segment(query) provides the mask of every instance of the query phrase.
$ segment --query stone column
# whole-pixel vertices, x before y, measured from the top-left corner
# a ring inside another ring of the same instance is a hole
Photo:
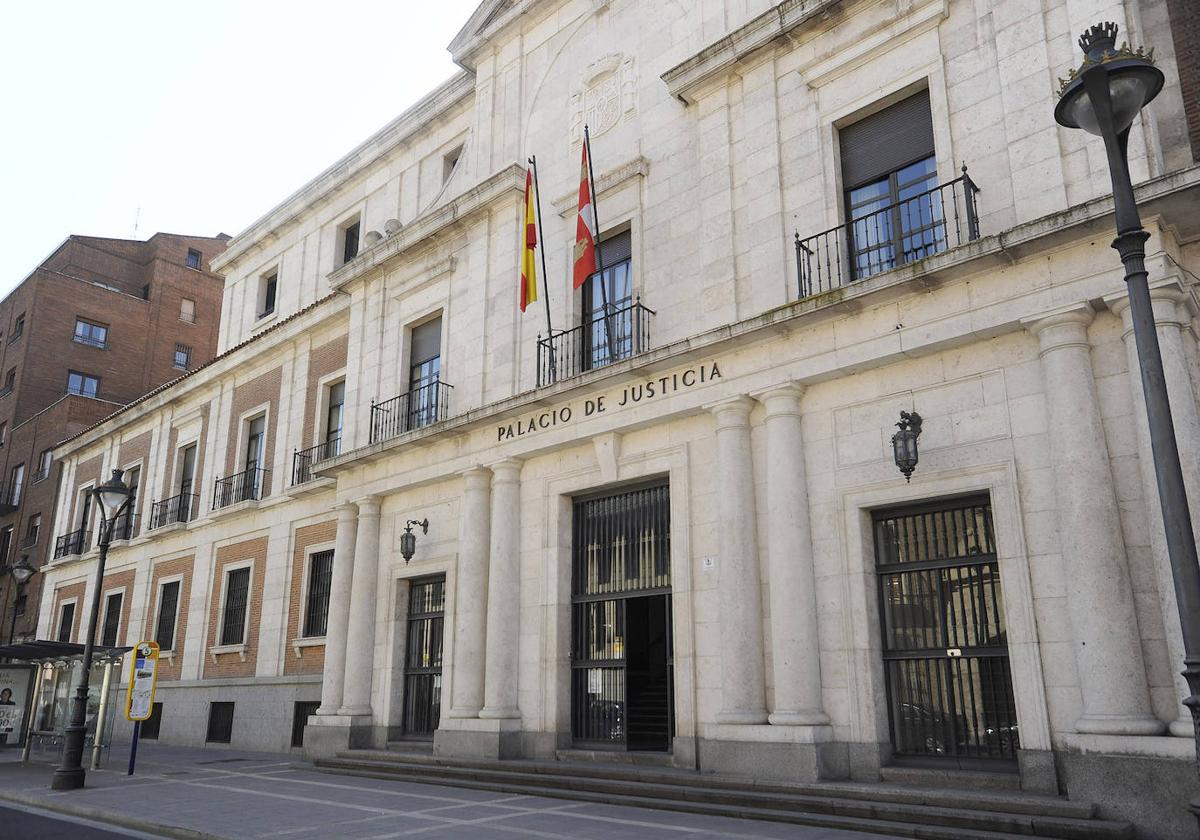
[[[774,704],[768,722],[779,725],[827,725],[830,721],[823,708],[819,647],[817,605],[800,410],[801,387],[788,383],[756,396],[766,409],[767,463],[766,485],[768,489],[767,525],[771,642],[774,676]]]
[[[337,523],[324,654],[321,700],[317,715],[336,715],[342,706],[343,698],[348,629],[357,522],[357,509],[351,502],[336,506]]]
[[[483,705],[484,691],[484,667],[487,621],[491,504],[491,471],[480,467],[463,472],[464,488],[459,531],[459,544],[454,611],[455,643],[453,661],[452,702],[449,718],[476,718]]]
[[[490,552],[487,579],[486,641],[485,646],[484,707],[479,713],[480,719],[519,719],[517,670],[520,609],[520,475],[522,464],[520,460],[509,459],[491,466],[493,474],[491,517]]]
[[[1148,735],[1162,732],[1162,724],[1152,715],[1133,597],[1107,447],[1098,404],[1087,331],[1094,314],[1087,304],[1024,324],[1038,338],[1049,429],[1049,446],[1054,470],[1060,540],[1069,614],[1073,628],[1084,715],[1074,725],[1081,734]]]
[[[716,722],[727,724],[766,724],[764,650],[762,628],[762,612],[755,500],[749,416],[755,402],[747,396],[738,396],[710,407],[716,421],[717,476],[717,502],[720,517],[719,532],[718,584],[722,634],[721,649],[722,707]]]
[[[358,512],[345,660],[343,702],[339,715],[370,715],[374,651],[380,541],[380,499],[374,495],[356,501]]]
[[[1179,615],[1158,494],[1157,479],[1152,452],[1138,356],[1127,297],[1109,302],[1113,312],[1122,318],[1128,361],[1130,390],[1138,436],[1138,450],[1149,529],[1167,646],[1177,692],[1181,699],[1191,693],[1181,674],[1184,653]],[[1189,373],[1182,331],[1187,325],[1186,315],[1179,310],[1186,297],[1177,286],[1151,289],[1152,303],[1176,437],[1194,530],[1200,534],[1200,416]],[[1194,730],[1190,712],[1180,703],[1177,718],[1170,723],[1170,733],[1180,737],[1194,737]]]

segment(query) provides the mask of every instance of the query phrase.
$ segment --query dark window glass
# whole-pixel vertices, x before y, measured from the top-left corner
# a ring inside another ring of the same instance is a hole
[[[245,470],[257,469],[263,460],[265,441],[265,416],[260,416],[250,420],[248,424],[247,441],[245,455]]]
[[[122,598],[122,593],[112,593],[106,599],[101,640],[101,645],[105,647],[115,647],[118,642],[119,627],[121,614]]]
[[[438,420],[440,364],[441,317],[413,328],[410,341],[409,428],[420,428]]]
[[[235,703],[231,702],[211,702],[210,706],[208,724],[206,736],[206,742],[215,743],[231,743]]]
[[[73,628],[75,609],[75,602],[61,605],[57,641],[62,642],[69,642],[72,634]]]
[[[308,718],[316,712],[320,705],[320,701],[295,701],[294,710],[291,745],[295,747],[302,747],[304,731]]]
[[[41,514],[35,514],[30,517],[27,525],[26,540],[31,543],[36,543],[40,534]]]
[[[226,577],[225,608],[223,619],[220,644],[225,645],[243,644],[245,639],[245,624],[250,576],[250,568],[241,568],[228,573]]]
[[[321,637],[326,633],[334,551],[330,550],[313,554],[310,558],[310,564],[303,633],[304,637]]]
[[[0,447],[5,443],[6,439],[7,423],[3,422],[0,422]]]
[[[103,348],[107,346],[108,327],[81,319],[76,319],[73,341],[91,346]]]
[[[264,317],[274,312],[276,307],[276,301],[278,277],[277,271],[265,278],[263,282],[263,297],[262,310],[259,317]]]
[[[189,368],[192,349],[189,345],[176,343],[175,347],[173,361],[174,367],[185,370]]]
[[[8,526],[0,530],[0,565],[6,564],[10,556],[14,530],[13,526]]]
[[[20,504],[22,496],[24,481],[24,464],[22,463],[12,468],[10,476],[9,492],[9,502],[15,506]]]
[[[175,632],[180,585],[180,581],[173,581],[162,585],[160,589],[155,639],[161,651],[175,651]]]
[[[163,711],[163,702],[153,702],[152,711],[150,717],[141,722],[139,737],[142,739],[157,740],[159,738]]]
[[[15,378],[16,368],[12,368],[6,373],[3,388],[6,391],[11,391],[15,384]]]
[[[633,316],[632,309],[631,234],[627,231],[607,238],[600,242],[601,271],[586,280],[583,290],[583,321],[586,327],[584,337],[585,345],[584,362],[588,369],[600,367],[633,355]]]
[[[14,342],[20,338],[23,333],[23,329],[25,324],[25,314],[23,313],[19,315],[14,323],[9,340],[10,343]]]
[[[344,416],[345,386],[344,381],[330,385],[328,392],[328,405],[326,427],[326,448],[325,457],[332,457],[340,453],[340,441],[342,433]]]
[[[193,444],[184,448],[182,453],[180,475],[180,485],[179,490],[180,494],[191,494],[195,476],[195,469],[197,450],[197,446]]]
[[[187,256],[187,267],[195,269],[200,269],[201,267],[202,254],[198,250],[192,249],[188,249]]]
[[[98,396],[98,391],[100,382],[99,378],[88,374],[74,371],[70,371],[68,376],[67,393],[85,396],[94,398]]]
[[[359,238],[360,224],[356,222],[345,228],[344,233],[343,263],[348,262],[357,256],[359,248]]]

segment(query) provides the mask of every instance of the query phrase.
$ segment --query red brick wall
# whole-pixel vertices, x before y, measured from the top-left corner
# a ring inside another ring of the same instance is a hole
[[[265,403],[269,403],[264,454],[262,468],[272,471],[281,379],[281,368],[276,368],[234,388],[232,403],[229,436],[226,453],[224,477],[242,471],[242,453],[240,449],[244,444],[243,430],[238,425],[243,413]]]
[[[121,607],[121,617],[118,629],[117,645],[131,645],[142,639],[134,638],[129,626],[129,617],[131,609],[136,572],[131,569],[112,574],[105,574],[101,591],[101,598],[106,599],[105,593],[112,589],[124,588]],[[103,599],[100,604],[100,611],[98,618],[96,641],[98,645],[102,637],[106,604]]]
[[[1200,162],[1200,4],[1195,0],[1167,0],[1167,5],[1175,51],[1193,160]]]
[[[304,606],[303,596],[308,572],[308,550],[310,546],[327,543],[332,544],[336,535],[336,519],[296,529],[289,600],[287,634],[287,649],[285,653],[284,674],[304,674],[319,673],[323,670],[324,645],[299,648],[299,657],[290,642],[302,637]]]
[[[159,596],[159,582],[164,578],[182,575],[179,592],[178,611],[175,636],[175,655],[171,657],[160,657],[158,680],[179,680],[186,641],[191,580],[193,569],[194,555],[156,563],[152,568],[149,606],[142,637],[150,640],[155,636]]]
[[[81,582],[61,587],[55,590],[49,635],[51,639],[57,639],[59,630],[58,624],[60,612],[60,605],[63,601],[76,598],[71,635],[69,641],[79,641],[81,635],[80,630],[81,617],[86,606],[84,602],[85,583]]]
[[[255,672],[262,601],[262,592],[266,562],[268,541],[266,536],[221,547],[217,549],[211,588],[212,596],[209,612],[208,643],[209,649],[220,645],[218,624],[224,599],[225,568],[229,566],[253,559],[248,606],[249,616],[244,643],[245,647],[244,658],[239,653],[224,653],[216,655],[216,662],[208,650],[204,651],[204,678],[240,677],[253,676]]]
[[[305,448],[320,443],[317,438],[322,420],[316,417],[320,408],[321,396],[317,390],[320,379],[344,368],[346,364],[348,336],[341,336],[338,338],[312,349],[310,354],[302,441]]]

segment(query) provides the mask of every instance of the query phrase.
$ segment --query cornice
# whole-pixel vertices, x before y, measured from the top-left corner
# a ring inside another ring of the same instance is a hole
[[[232,239],[224,253],[210,262],[212,271],[226,274],[238,264],[239,260],[259,246],[277,240],[282,230],[297,223],[304,214],[329,202],[331,194],[346,182],[411,139],[439,116],[473,94],[475,87],[474,75],[461,71],[426,96]]]
[[[517,20],[553,3],[562,4],[564,0],[488,0],[480,4],[447,48],[456,64],[472,73],[476,70],[476,57],[492,40]],[[611,0],[589,0],[593,13],[604,10]],[[510,8],[502,10],[503,5],[511,2]]]
[[[611,169],[602,172],[596,179],[596,190],[597,196],[601,196],[628,180],[636,177],[647,178],[649,173],[649,161],[643,156],[638,155]],[[566,216],[577,211],[578,203],[578,185],[573,191],[554,200],[552,207],[559,216]]]

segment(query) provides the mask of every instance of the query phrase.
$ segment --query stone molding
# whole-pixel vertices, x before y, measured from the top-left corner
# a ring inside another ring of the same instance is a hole
[[[596,179],[596,195],[601,196],[620,186],[625,182],[638,177],[647,178],[649,173],[649,161],[643,156],[639,155],[626,161],[614,168],[601,172]],[[554,200],[552,205],[556,213],[561,217],[566,217],[576,212],[578,207],[578,187],[575,190]]]

